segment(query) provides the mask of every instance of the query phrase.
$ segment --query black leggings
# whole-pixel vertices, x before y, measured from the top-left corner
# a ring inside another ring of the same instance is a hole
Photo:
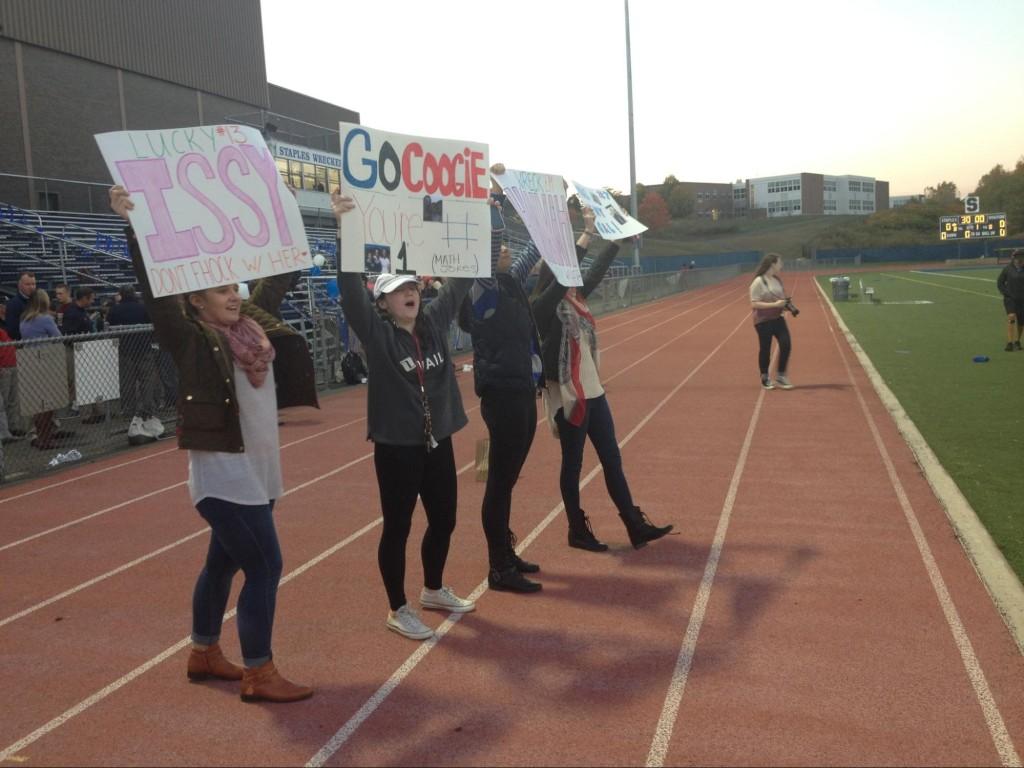
[[[481,414],[487,426],[489,435],[488,475],[481,513],[483,526],[488,548],[489,564],[493,569],[508,565],[505,561],[509,547],[508,538],[512,493],[535,436],[537,417],[536,395],[533,390],[492,390],[486,390],[481,399]]]
[[[773,336],[778,339],[779,351],[779,359],[777,369],[780,374],[786,373],[791,350],[791,340],[785,318],[779,317],[774,319],[756,323],[755,327],[759,340],[759,355],[758,360],[761,376],[767,376],[770,362],[771,342]]]
[[[391,609],[396,610],[407,602],[404,590],[406,544],[417,497],[422,499],[428,523],[421,546],[425,587],[440,590],[451,537],[455,527],[457,503],[457,476],[451,438],[440,440],[438,446],[429,452],[422,446],[401,446],[376,443],[374,457],[383,515],[382,532],[378,550],[378,561]]]

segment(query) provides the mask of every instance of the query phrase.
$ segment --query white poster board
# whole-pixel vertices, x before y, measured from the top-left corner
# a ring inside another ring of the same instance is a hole
[[[487,144],[403,135],[347,123],[339,123],[342,156],[342,192],[354,199],[356,208],[343,217],[341,223],[342,272],[381,272],[386,263],[392,273],[456,277],[485,277],[490,275],[490,233],[488,151]]]
[[[611,240],[617,240],[641,234],[648,229],[645,225],[633,218],[620,206],[612,195],[605,189],[590,187],[573,180],[573,185],[579,197],[581,204],[590,207],[596,215],[595,226],[603,238]]]
[[[19,399],[21,415],[27,419],[37,414],[62,408],[67,405],[69,400],[67,367],[68,363],[67,350],[62,343],[39,343],[26,345],[17,351],[17,360]]]
[[[542,257],[551,269],[557,281],[564,286],[581,286],[583,282],[577,257],[563,180],[561,176],[506,169],[505,173],[495,177],[527,228]]]
[[[209,288],[311,267],[311,256],[298,206],[279,174],[274,158],[257,129],[243,126],[223,125],[148,131],[129,131],[100,134],[95,137],[115,183],[126,187],[136,208],[129,215],[146,265],[153,296],[160,297]]]
[[[103,339],[74,344],[74,353],[75,403],[78,407],[99,402],[120,399],[120,393],[118,343],[116,339]]]

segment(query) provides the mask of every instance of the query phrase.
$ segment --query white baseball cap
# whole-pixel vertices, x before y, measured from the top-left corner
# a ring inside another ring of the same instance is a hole
[[[376,277],[374,285],[373,292],[374,300],[379,299],[382,295],[390,293],[396,290],[407,283],[418,283],[418,278],[414,275],[398,275],[387,273],[382,273]]]

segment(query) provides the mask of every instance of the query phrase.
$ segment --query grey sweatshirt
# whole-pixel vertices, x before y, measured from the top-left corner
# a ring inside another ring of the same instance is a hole
[[[380,316],[369,296],[359,274],[345,273],[338,277],[345,317],[365,347],[368,367],[368,438],[377,443],[411,446],[424,445],[424,414],[421,399],[419,378],[416,371],[419,356],[412,335]],[[425,387],[431,411],[433,435],[438,442],[467,425],[467,420],[456,380],[448,342],[449,327],[473,282],[473,278],[453,278],[446,281],[435,299],[420,308],[420,322],[425,331],[421,342]]]

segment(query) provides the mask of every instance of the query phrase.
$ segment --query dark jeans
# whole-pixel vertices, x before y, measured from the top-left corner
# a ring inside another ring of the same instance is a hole
[[[212,533],[206,563],[196,583],[193,598],[193,642],[210,645],[218,641],[233,577],[240,568],[245,576],[245,582],[239,595],[237,609],[238,629],[244,662],[247,667],[258,667],[272,658],[271,641],[277,591],[283,566],[279,544],[272,516],[274,501],[266,505],[247,506],[207,497],[197,504],[198,511],[211,527]]]
[[[579,503],[579,483],[586,440],[589,438],[597,453],[602,466],[608,493],[620,513],[628,513],[634,506],[629,487],[623,472],[621,455],[617,443],[612,416],[606,397],[602,396],[586,400],[586,413],[580,426],[572,426],[564,419],[564,412],[561,408],[556,416],[562,455],[560,482],[561,492],[570,526],[580,523],[582,519]]]
[[[791,351],[791,340],[785,318],[781,317],[755,324],[755,328],[759,339],[759,355],[758,360],[761,376],[767,376],[770,361],[771,343],[773,337],[777,338],[780,352],[777,371],[784,375],[786,371]]]
[[[492,568],[504,568],[508,549],[508,536],[512,493],[535,436],[537,417],[536,395],[533,390],[492,390],[486,390],[481,399],[481,414],[488,429],[489,445],[487,482],[482,504],[481,516],[488,548],[489,562]]]
[[[383,523],[378,552],[378,562],[391,609],[396,610],[407,602],[404,590],[406,544],[417,497],[422,499],[428,523],[421,546],[425,587],[440,590],[451,537],[455,527],[457,503],[457,475],[451,438],[440,440],[438,446],[429,452],[422,446],[401,446],[375,443],[374,459],[381,500]]]

